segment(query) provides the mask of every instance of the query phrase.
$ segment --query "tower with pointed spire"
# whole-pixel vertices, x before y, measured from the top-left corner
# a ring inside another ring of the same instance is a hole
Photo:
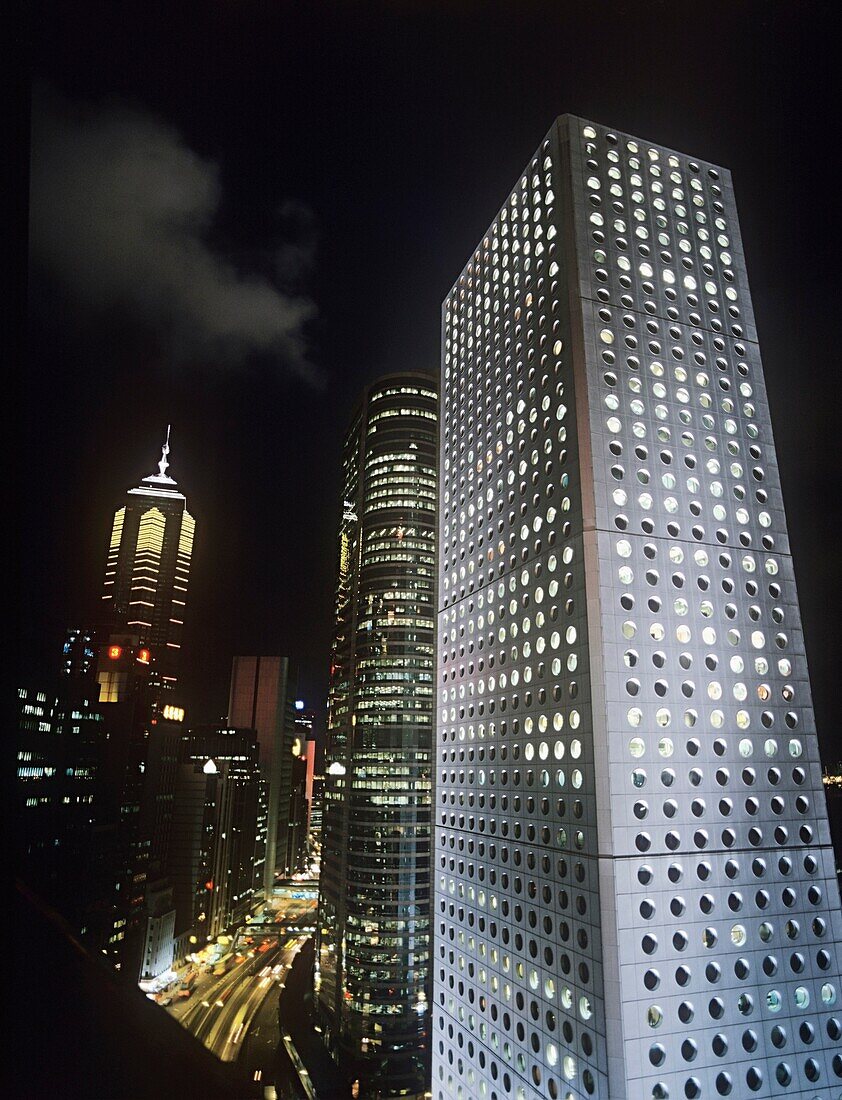
[[[186,497],[169,474],[170,428],[168,424],[157,472],[145,477],[138,486],[129,490],[121,507],[115,512],[108,551],[102,599],[106,618],[111,630],[137,636],[140,644],[149,648],[152,662],[152,678],[163,688],[173,688],[177,679],[196,521],[186,508]]]

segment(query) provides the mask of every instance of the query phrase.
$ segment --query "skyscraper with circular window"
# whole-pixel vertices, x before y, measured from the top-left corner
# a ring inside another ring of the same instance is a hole
[[[438,402],[435,379],[423,373],[402,373],[384,377],[367,389],[354,415],[343,449],[343,505],[339,531],[335,635],[331,666],[323,844],[316,968],[317,1001],[328,1045],[364,1097],[423,1095],[427,1073],[430,933],[430,839]]]
[[[479,243],[443,304],[435,836],[432,1089],[435,1100],[666,1100],[758,1096],[839,1097],[842,1074],[839,951],[842,929],[805,652],[769,408],[731,178],[727,169],[569,115],[556,121]]]

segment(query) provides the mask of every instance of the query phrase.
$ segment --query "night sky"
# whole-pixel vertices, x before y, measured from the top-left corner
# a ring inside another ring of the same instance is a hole
[[[739,1],[519,2],[256,3],[249,0],[34,4],[29,364],[20,416],[25,428],[20,661],[24,683],[54,674],[65,626],[90,620],[97,607],[111,516],[126,489],[155,469],[166,424],[172,422],[171,468],[198,523],[183,677],[193,722],[224,714],[231,657],[238,653],[288,653],[301,664],[301,694],[316,708],[324,702],[329,658],[341,440],[361,386],[388,370],[438,369],[440,302],[556,115],[569,111],[732,168],[781,468],[820,734],[827,752],[837,736],[830,704],[839,669],[840,554],[830,533],[838,503],[838,415],[839,191],[832,4]]]

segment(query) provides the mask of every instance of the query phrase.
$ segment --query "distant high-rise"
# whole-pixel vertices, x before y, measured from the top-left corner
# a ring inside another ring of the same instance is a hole
[[[201,944],[216,937],[236,921],[243,921],[254,899],[254,863],[260,779],[256,730],[212,726],[194,728],[182,740],[180,765],[174,800],[168,869],[173,885],[178,918],[176,932],[180,936],[192,929]]]
[[[730,174],[726,169],[567,115],[553,125],[443,303],[435,845],[434,1098],[650,1100],[727,1096],[838,1097],[842,1073],[839,959],[840,917],[804,647],[769,412]]]
[[[295,725],[295,686],[287,657],[269,656],[265,657],[235,657],[233,661],[229,700],[229,721],[232,726],[256,729],[258,738],[260,770],[265,786],[265,855],[262,889],[267,899],[271,897],[276,872],[288,872],[288,841],[294,760],[293,751],[296,738]]]
[[[186,508],[186,499],[168,473],[169,428],[157,473],[145,477],[139,486],[128,491],[125,503],[115,512],[109,546],[102,599],[104,614],[112,630],[137,635],[140,642],[152,651],[152,681],[164,688],[172,687],[177,680],[195,527],[194,519]]]
[[[296,872],[303,869],[307,848],[309,815],[308,802],[308,775],[312,773],[308,763],[308,745],[315,749],[315,743],[308,740],[314,730],[315,712],[307,709],[302,700],[295,700],[295,735],[292,747],[293,760],[291,773],[286,862],[290,872]]]
[[[313,822],[313,793],[315,777],[315,766],[317,750],[317,745],[315,739],[308,739],[305,745],[306,761],[305,784],[305,797],[307,808],[306,829],[309,843],[311,830]]]
[[[315,852],[320,852],[322,839],[325,779],[324,775],[314,772],[309,803],[310,810],[309,831],[309,836],[311,847]]]
[[[352,421],[343,452],[343,510],[339,533],[335,636],[330,681],[326,782],[317,945],[317,1000],[329,1045],[351,1077],[358,1078],[360,1097],[423,1095],[428,1069],[430,914],[430,817],[433,696],[436,505],[437,392],[433,378],[420,372],[387,376],[368,388]]]

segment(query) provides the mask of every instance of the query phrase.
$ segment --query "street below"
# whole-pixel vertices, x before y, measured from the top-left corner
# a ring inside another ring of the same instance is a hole
[[[282,1041],[278,1013],[279,998],[298,953],[308,941],[315,911],[315,898],[293,894],[274,899],[253,921],[232,932],[230,939],[222,938],[230,949],[210,962],[200,955],[158,996],[167,1012],[221,1061],[236,1063],[270,1098],[306,1098],[308,1094]],[[186,994],[178,987],[188,985]]]

